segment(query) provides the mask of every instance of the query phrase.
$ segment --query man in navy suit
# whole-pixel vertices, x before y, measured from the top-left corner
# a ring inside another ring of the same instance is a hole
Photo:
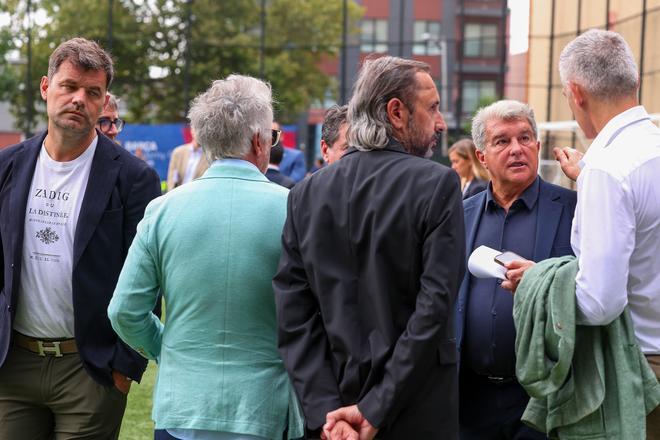
[[[296,183],[302,180],[306,175],[307,169],[304,154],[303,152],[295,148],[289,148],[282,145],[283,149],[283,157],[279,165],[281,173],[291,178]],[[273,130],[281,130],[280,124],[273,120],[272,127]]]
[[[76,37],[61,44],[50,57],[47,76],[42,77],[40,88],[48,113],[48,131],[0,152],[0,363],[0,438],[117,439],[131,380],[140,380],[147,360],[121,342],[111,328],[106,311],[127,252],[147,203],[160,194],[158,175],[142,161],[134,157],[95,129],[113,76],[112,59],[95,42]]]
[[[551,257],[572,254],[570,243],[571,225],[576,202],[575,192],[545,182],[537,174],[540,143],[537,139],[537,129],[532,109],[528,105],[515,101],[500,101],[480,110],[473,120],[472,135],[477,148],[477,157],[490,172],[492,181],[486,190],[464,201],[464,213],[467,255],[482,244],[503,251],[512,251],[529,260],[538,261]],[[529,399],[515,377],[515,330],[512,316],[513,296],[494,279],[478,279],[466,272],[460,288],[457,305],[457,342],[460,355],[459,409],[460,435],[461,440],[516,439],[544,439],[545,435],[522,424],[520,419]]]
[[[283,147],[278,144],[273,144],[271,148],[269,162],[265,175],[269,180],[289,189],[293,187],[295,183],[291,178],[283,174],[280,170],[280,165],[283,155]]]

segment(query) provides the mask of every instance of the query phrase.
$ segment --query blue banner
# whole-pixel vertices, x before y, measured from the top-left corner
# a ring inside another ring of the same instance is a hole
[[[144,124],[126,124],[123,130],[117,137],[117,141],[127,150],[146,161],[149,165],[155,169],[163,181],[167,179],[167,172],[170,158],[173,148],[190,141],[189,128],[187,124],[181,123],[169,124],[150,125]]]

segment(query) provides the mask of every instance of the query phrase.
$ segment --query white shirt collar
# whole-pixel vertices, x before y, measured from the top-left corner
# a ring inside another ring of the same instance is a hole
[[[631,108],[615,116],[611,119],[607,123],[594,139],[584,156],[583,160],[587,161],[589,157],[595,154],[599,151],[607,147],[622,130],[629,125],[645,119],[649,119],[649,116],[644,107],[640,105]]]

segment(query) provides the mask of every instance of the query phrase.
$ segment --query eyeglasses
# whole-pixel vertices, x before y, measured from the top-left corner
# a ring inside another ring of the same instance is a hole
[[[272,145],[273,147],[279,144],[281,136],[282,131],[277,129],[272,129]]]
[[[106,117],[102,117],[98,119],[97,123],[102,131],[106,131],[110,130],[112,125],[114,124],[117,130],[117,132],[121,132],[124,126],[125,122],[121,119],[118,118],[113,120]]]

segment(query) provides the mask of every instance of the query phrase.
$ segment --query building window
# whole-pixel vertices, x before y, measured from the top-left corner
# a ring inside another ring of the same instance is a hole
[[[361,51],[367,53],[378,52],[387,53],[388,29],[388,24],[387,20],[375,19],[363,19],[361,25]]]
[[[497,25],[495,24],[467,23],[464,28],[464,41],[463,48],[465,57],[493,57],[497,56]]]
[[[440,22],[416,20],[414,23],[414,36],[413,55],[439,55],[441,52],[439,44],[441,28]]]
[[[476,110],[488,100],[492,100],[496,99],[496,80],[464,80],[462,88],[462,107],[463,113],[472,113]]]

